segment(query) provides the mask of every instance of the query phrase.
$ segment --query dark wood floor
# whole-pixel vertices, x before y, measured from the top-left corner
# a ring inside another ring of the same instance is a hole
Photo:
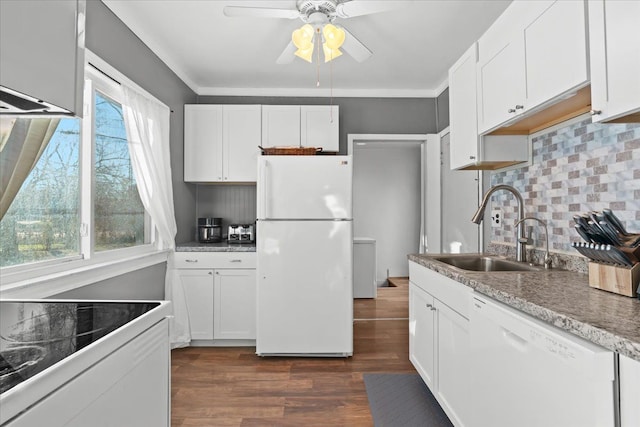
[[[354,300],[354,356],[346,359],[306,358],[263,358],[256,356],[254,347],[234,348],[193,348],[177,349],[172,352],[172,426],[356,426],[373,426],[362,374],[372,372],[399,373],[416,372],[408,359],[408,285],[406,280],[399,280],[396,287],[379,288],[377,300]]]

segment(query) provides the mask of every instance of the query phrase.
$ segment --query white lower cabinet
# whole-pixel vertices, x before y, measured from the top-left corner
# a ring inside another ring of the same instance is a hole
[[[214,306],[213,339],[256,339],[256,271],[251,269],[216,270],[214,277]]]
[[[620,427],[635,427],[640,426],[640,406],[638,403],[638,396],[640,396],[640,361],[634,360],[620,354],[619,359],[620,397]]]
[[[472,425],[468,418],[470,374],[469,367],[469,333],[468,306],[471,290],[462,284],[410,261],[409,265],[410,277],[410,312],[409,316],[410,332],[409,341],[411,361],[454,425],[459,426]]]
[[[191,269],[180,269],[179,275],[184,291],[190,326],[192,339],[197,340],[212,340],[214,337],[213,333],[214,315],[213,309],[214,299],[213,270]]]
[[[178,268],[178,276],[184,291],[191,331],[192,345],[255,345],[256,333],[256,288],[255,253],[191,253],[185,252],[175,254],[175,264]],[[243,268],[229,268],[236,266]]]

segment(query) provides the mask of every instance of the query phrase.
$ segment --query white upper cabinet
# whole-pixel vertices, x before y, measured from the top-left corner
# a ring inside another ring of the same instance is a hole
[[[184,181],[189,182],[205,182],[222,181],[222,141],[223,133],[222,128],[223,116],[222,105],[185,105],[184,120]]]
[[[477,45],[475,42],[449,70],[450,122],[450,169],[495,169],[529,161],[529,147],[527,137],[522,135],[478,136],[476,101],[476,81]]]
[[[335,152],[339,151],[339,106],[301,106],[300,114],[301,120],[301,146],[306,147],[321,147],[324,151]]]
[[[262,105],[262,147],[313,147],[320,148],[324,151],[335,152],[339,151],[339,106],[296,106]]]
[[[261,105],[217,105],[199,104],[197,105],[185,105],[184,158],[184,181],[189,182],[255,182],[257,157],[261,143]]]
[[[533,108],[566,92],[586,85],[589,81],[586,6],[584,1],[571,1],[561,0],[555,2],[526,27],[524,33],[524,39],[526,67],[526,102],[527,108]]]
[[[528,1],[521,0],[513,2],[479,40],[479,55],[477,71],[478,91],[478,131],[483,134],[507,123],[513,122],[568,93],[588,84],[589,79],[587,57],[587,39],[585,1]]]
[[[589,0],[589,26],[592,106],[594,115],[593,121],[609,121],[625,116],[635,115],[630,121],[640,121],[640,1],[635,1]]]
[[[0,5],[0,50],[2,57],[0,64],[0,85],[10,89],[54,105],[78,117],[82,117],[84,74],[84,56],[86,0],[62,1],[39,0],[25,1],[9,1],[1,0]]]
[[[449,70],[449,77],[450,141],[450,163],[453,170],[475,162],[477,156],[478,144],[476,80],[477,46],[475,42]]]
[[[252,182],[257,180],[257,158],[260,152],[259,147],[261,143],[261,105],[223,105],[223,181],[242,182]]]
[[[263,105],[262,110],[262,147],[287,147],[300,146],[300,106]]]

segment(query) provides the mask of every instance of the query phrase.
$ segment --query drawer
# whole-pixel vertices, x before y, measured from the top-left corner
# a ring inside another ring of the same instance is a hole
[[[242,268],[252,269],[256,267],[256,253],[250,252],[219,252],[215,253],[209,252],[177,252],[174,254],[175,268],[181,269],[188,268],[207,269]]]

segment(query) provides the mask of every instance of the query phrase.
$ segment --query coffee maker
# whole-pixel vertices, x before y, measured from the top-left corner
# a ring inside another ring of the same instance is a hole
[[[198,218],[197,236],[200,243],[217,243],[222,242],[222,218]]]

